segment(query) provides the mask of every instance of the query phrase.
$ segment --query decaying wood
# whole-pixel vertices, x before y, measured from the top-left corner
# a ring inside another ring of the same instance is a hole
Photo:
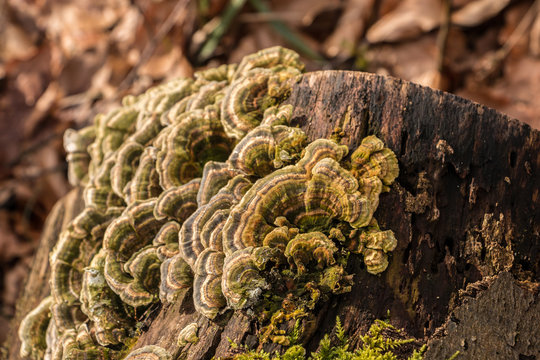
[[[505,306],[493,309],[530,323],[532,329],[523,329],[523,323],[499,321],[500,333],[522,332],[502,344],[504,354],[514,358],[540,355],[539,344],[525,337],[540,337],[533,321],[538,318],[538,283],[540,279],[540,189],[540,132],[489,108],[452,95],[391,78],[356,72],[325,71],[306,74],[294,89],[288,101],[295,106],[293,122],[305,131],[311,140],[343,133],[343,143],[354,149],[365,135],[376,134],[398,155],[401,173],[390,193],[382,195],[376,216],[382,228],[394,230],[399,243],[393,254],[388,270],[380,276],[367,274],[359,257],[351,256],[347,271],[354,274],[355,285],[350,293],[335,297],[319,309],[310,326],[313,330],[303,341],[313,350],[323,334],[332,330],[338,314],[355,347],[373,319],[382,318],[390,311],[392,323],[431,345],[426,358],[434,359],[460,350],[464,359],[471,358],[488,345],[482,336],[471,339],[473,330],[495,324],[482,312],[482,306],[492,306],[494,299],[508,291],[516,296],[504,296]],[[156,309],[154,315],[144,321],[146,330],[134,347],[150,344],[160,345],[176,356],[181,353],[189,359],[206,359],[231,354],[229,340],[253,346],[257,344],[257,330],[247,315],[241,312],[224,314],[212,323],[194,311],[190,291],[185,291],[174,304]],[[47,254],[54,240],[53,236],[45,234],[18,311],[16,326],[21,314],[34,307],[47,292]],[[195,320],[199,325],[199,342],[179,349],[176,343],[178,331]],[[467,285],[484,283],[473,303],[468,303]],[[18,359],[18,342],[12,329],[10,359]],[[460,327],[453,326],[450,315],[462,320]],[[52,228],[56,231],[63,220],[61,216]]]
[[[474,359],[537,359],[540,351],[540,303],[534,293],[521,284],[516,283],[511,273],[502,271],[498,276],[488,277],[478,282],[470,284],[462,293],[460,299],[461,304],[450,313],[446,322],[430,340],[426,358],[431,359],[449,359],[457,350],[464,354],[463,358]]]
[[[48,280],[50,275],[49,254],[56,242],[59,234],[75,216],[84,209],[84,203],[82,197],[82,191],[79,187],[71,191],[56,203],[48,217],[45,223],[43,232],[41,236],[40,245],[35,255],[31,271],[24,289],[17,303],[17,312],[10,328],[6,344],[8,348],[8,359],[20,359],[19,355],[20,341],[17,333],[20,322],[25,315],[39,304],[49,293],[50,289]]]

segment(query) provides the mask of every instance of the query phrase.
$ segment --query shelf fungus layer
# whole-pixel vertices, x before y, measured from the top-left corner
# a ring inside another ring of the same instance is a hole
[[[212,320],[229,309],[272,308],[267,304],[282,301],[297,304],[296,308],[312,308],[331,294],[350,290],[352,276],[345,271],[348,256],[353,253],[363,256],[367,271],[376,275],[388,267],[388,254],[397,246],[392,230],[381,230],[373,216],[377,208],[381,192],[387,191],[398,174],[397,158],[377,137],[369,136],[349,155],[349,148],[332,140],[318,139],[309,144],[303,131],[289,125],[294,108],[283,104],[304,68],[296,52],[276,46],[245,57],[239,64],[225,65],[195,73],[193,78],[178,79],[153,88],[141,95],[124,97],[121,108],[96,116],[92,125],[78,130],[68,130],[64,138],[71,184],[84,188],[85,208],[61,233],[50,255],[51,273],[51,295],[26,317],[18,331],[22,341],[21,355],[39,359],[119,359],[171,359],[170,353],[152,344],[129,353],[127,347],[140,332],[137,316],[157,303],[173,303],[180,292],[192,287],[194,310]],[[198,324],[189,325],[178,334],[178,347],[197,341]]]

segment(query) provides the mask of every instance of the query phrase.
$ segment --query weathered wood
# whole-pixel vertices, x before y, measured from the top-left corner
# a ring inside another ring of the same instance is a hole
[[[336,306],[320,324],[331,324],[336,314],[340,315],[348,331],[353,334],[366,328],[369,320],[383,316],[389,308],[394,325],[406,328],[414,337],[430,336],[444,321],[457,298],[458,291],[470,283],[509,269],[516,278],[536,282],[540,279],[540,200],[538,195],[540,180],[540,132],[489,108],[452,95],[399,80],[373,75],[348,72],[320,72],[306,75],[292,94],[290,101],[295,107],[295,123],[305,129],[311,139],[326,136],[338,125],[345,133],[344,142],[352,148],[356,147],[363,136],[376,133],[398,156],[401,173],[391,192],[383,196],[376,216],[382,226],[394,230],[399,242],[388,270],[379,279],[361,270],[361,264],[353,262],[348,270],[357,274],[352,292],[335,301]],[[329,331],[329,326],[320,326],[321,333]]]
[[[20,341],[18,335],[18,326],[25,315],[39,304],[49,293],[50,289],[48,280],[50,275],[49,254],[56,243],[58,236],[71,220],[83,210],[84,206],[81,188],[75,188],[67,194],[55,204],[44,225],[44,230],[41,237],[40,244],[34,257],[33,264],[24,289],[17,303],[17,309],[15,317],[10,328],[6,343],[8,350],[8,359],[20,359],[19,355]]]
[[[320,72],[306,75],[289,100],[296,107],[294,122],[305,129],[311,139],[328,136],[337,125],[345,132],[344,143],[355,148],[364,135],[376,133],[398,156],[401,172],[393,191],[383,196],[376,216],[382,226],[395,230],[399,243],[388,271],[382,276],[386,281],[356,271],[362,278],[355,278],[358,283],[366,282],[373,290],[385,283],[387,288],[377,296],[379,304],[387,296],[396,299],[386,303],[394,315],[404,312],[403,323],[419,337],[425,330],[429,335],[444,319],[452,295],[466,284],[508,268],[521,278],[539,281],[540,200],[538,195],[540,180],[540,133],[526,125],[486,107],[455,96],[400,80],[373,75],[349,72]],[[508,243],[514,254],[514,262],[507,259]],[[380,310],[373,314],[380,317]],[[355,290],[349,297],[355,297]]]
[[[426,354],[426,359],[448,359],[457,351],[463,354],[460,358],[477,359],[537,359],[540,353],[540,302],[531,289],[520,287],[515,281],[510,273],[503,271],[500,275],[486,278],[478,282],[468,285],[460,300],[461,305],[452,311],[443,327],[438,332],[440,336],[433,336],[428,343],[429,348]]]
[[[356,274],[351,293],[335,297],[319,309],[311,326],[314,331],[303,340],[311,350],[315,347],[323,334],[331,331],[338,314],[352,340],[351,346],[359,345],[358,335],[365,332],[373,319],[385,317],[389,309],[393,325],[405,328],[410,335],[428,340],[462,301],[458,291],[469,284],[509,270],[505,284],[515,284],[517,280],[527,280],[532,285],[524,291],[531,303],[539,303],[535,287],[540,279],[540,196],[540,132],[489,108],[452,95],[392,78],[356,72],[325,71],[306,74],[294,89],[288,102],[294,105],[293,123],[305,130],[311,140],[328,137],[339,128],[344,132],[343,143],[354,149],[365,135],[376,134],[397,154],[400,165],[400,175],[390,193],[382,195],[376,216],[382,228],[394,230],[399,243],[392,256],[389,268],[380,277],[366,273],[359,257],[351,256],[347,271]],[[228,339],[253,346],[257,344],[257,330],[243,312],[222,314],[214,323],[197,314],[193,308],[190,292],[186,292],[173,304],[161,308],[134,347],[157,343],[177,357],[180,353],[188,359],[208,359],[214,356],[227,356],[231,351]],[[31,302],[20,304],[19,313],[28,311],[47,290],[43,280],[47,274],[37,272],[47,255],[37,256],[33,272],[42,276],[40,282],[31,276],[25,294],[36,293]],[[186,325],[194,321],[199,324],[199,342],[179,349],[176,343],[176,335]],[[471,355],[477,352],[478,343],[467,343]],[[44,255],[50,247],[50,238],[39,250]],[[446,348],[427,356],[436,359],[435,354],[448,354]],[[506,309],[519,309],[521,315],[525,310],[516,303]],[[532,348],[521,354],[529,356],[540,349]],[[463,354],[467,358],[467,349],[460,348]],[[12,351],[9,359],[19,356]],[[517,344],[507,343],[507,350]],[[442,329],[436,336],[441,339]]]

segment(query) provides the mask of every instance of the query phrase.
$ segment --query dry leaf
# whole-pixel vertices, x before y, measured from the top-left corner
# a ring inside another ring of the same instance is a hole
[[[141,12],[137,8],[133,6],[126,11],[125,15],[121,17],[119,24],[115,26],[114,30],[110,33],[110,40],[115,41],[119,49],[123,53],[128,52],[135,44],[137,33],[137,29],[141,26],[143,21]]]
[[[511,48],[509,56],[518,56],[520,57],[528,53],[529,49],[529,33],[528,29],[532,21],[528,20],[528,24],[525,28],[523,23],[522,23],[531,9],[531,5],[526,3],[517,3],[519,4],[512,5],[507,8],[504,13],[504,25],[499,32],[498,37],[499,44],[503,45],[506,44],[507,46],[511,44]]]
[[[432,86],[436,70],[436,56],[437,50],[435,33],[423,36],[417,40],[394,45],[386,44],[373,47],[369,49],[366,55],[369,66],[368,70],[382,73],[387,72],[393,76],[428,86]]]
[[[109,2],[101,1],[94,2],[88,1],[84,1],[61,3],[53,2],[50,16],[46,20],[45,28],[52,39],[57,39],[64,53],[69,57],[78,54],[82,54],[87,50],[107,43],[109,33],[108,29],[121,19],[130,7],[128,0],[118,0]]]
[[[18,296],[24,285],[28,270],[28,263],[25,264],[26,261],[17,261],[16,265],[8,272],[6,274],[4,278],[5,284],[5,290],[3,296],[3,302],[7,305],[13,308]],[[27,259],[29,254],[26,254]]]
[[[452,8],[456,8],[454,9],[460,8],[473,2],[478,0],[452,0],[451,2]]]
[[[7,316],[3,315],[4,316],[0,316],[0,328],[3,329],[8,329],[10,328],[12,315]],[[0,334],[0,343],[4,343],[6,341],[8,332],[3,332],[1,333]],[[11,307],[7,306],[3,306],[8,309]],[[6,312],[5,310],[2,312]]]
[[[60,155],[57,149],[52,146],[46,146],[39,151],[36,155],[36,162],[41,168],[41,180],[47,194],[52,198],[52,202],[66,194],[71,187],[67,181],[63,172],[63,167],[64,161],[60,159]]]
[[[0,0],[0,5],[4,6],[10,9],[12,13],[17,14],[23,14],[27,17],[35,21],[38,18],[43,17],[47,13],[49,5],[47,0],[28,1],[14,0]]]
[[[366,27],[366,23],[371,16],[373,9],[374,0],[348,0],[345,6],[344,12],[339,21],[334,31],[326,41],[323,46],[327,55],[333,57],[339,55],[348,57],[352,56],[358,43],[363,35]]]
[[[393,11],[400,5],[402,1],[400,0],[380,0],[380,2],[378,12],[379,18],[380,18],[389,13]]]
[[[24,125],[24,129],[23,131],[26,137],[29,137],[34,131],[38,124],[42,121],[44,117],[52,107],[63,95],[59,86],[57,82],[51,82],[47,88],[37,101],[35,106],[32,112],[29,117],[25,120]]]
[[[540,56],[540,7],[537,3],[536,8],[536,17],[532,26],[530,33],[530,43],[529,47],[532,55],[536,56]]]
[[[110,81],[113,71],[112,67],[109,61],[99,69],[93,75],[90,88],[87,92],[89,95],[91,102],[100,95],[106,98],[112,98],[115,94],[116,88],[110,85]],[[108,61],[111,57],[109,56]]]
[[[290,26],[298,28],[304,26],[310,26],[317,15],[329,9],[333,9],[342,7],[341,1],[337,0],[297,0],[293,1],[287,0],[282,1],[272,1],[272,11],[270,14],[266,14],[267,18],[271,18],[281,20],[285,22]],[[250,14],[256,16],[258,14]]]
[[[11,23],[0,25],[0,60],[4,62],[8,62],[16,60],[23,61],[29,59],[37,53],[37,49],[28,35],[21,27]]]
[[[36,71],[32,71],[28,72],[22,72],[18,74],[15,80],[15,85],[18,90],[23,94],[25,99],[25,103],[29,106],[34,106],[36,99],[42,94],[44,84],[40,73]]]
[[[57,80],[64,95],[71,95],[81,93],[88,90],[94,73],[102,67],[107,55],[105,47],[88,52],[65,59],[60,73]]]
[[[527,123],[535,128],[540,129],[540,101],[538,101],[538,94],[540,94],[540,59],[534,58],[530,56],[523,56],[511,61],[507,61],[504,70],[504,81],[492,87],[493,92],[497,94],[507,94],[511,99],[507,106],[498,109]]]
[[[456,92],[459,95],[497,109],[528,124],[533,128],[540,129],[540,103],[537,99],[537,96],[540,92],[540,60],[531,56],[523,56],[511,61],[505,63],[504,71],[505,77],[494,84],[487,86],[483,86],[471,79],[467,81],[465,88],[461,89]]]
[[[23,242],[19,241],[17,236],[12,232],[11,227],[7,221],[7,219],[3,219],[2,223],[0,225],[0,262],[6,263],[15,259],[16,258],[20,258],[31,253],[34,246],[30,243]]]
[[[373,25],[368,31],[366,36],[369,43],[390,42],[394,42],[414,38],[423,33],[428,32],[439,26],[440,22],[442,8],[440,0],[405,0],[393,11],[384,16]]]
[[[228,61],[230,63],[237,63],[246,55],[267,47],[278,45],[287,46],[283,39],[274,32],[270,24],[266,23],[262,23],[260,24],[250,24],[246,26],[246,35],[242,37],[238,44],[229,52],[230,55]]]
[[[184,56],[181,49],[177,46],[173,46],[167,53],[152,56],[149,60],[138,69],[138,74],[141,76],[148,76],[155,80],[156,79],[163,79],[171,75],[172,72],[178,73],[178,64],[182,63]],[[190,74],[182,73],[178,75],[188,76]]]
[[[246,36],[242,37],[237,45],[231,50],[229,58],[227,63],[237,63],[247,54],[252,53],[258,49],[257,39],[252,32],[248,31]],[[268,28],[268,25],[261,25],[263,26]]]
[[[452,23],[461,26],[472,27],[483,23],[500,13],[510,2],[510,0],[479,0],[470,3],[453,13],[451,18]]]

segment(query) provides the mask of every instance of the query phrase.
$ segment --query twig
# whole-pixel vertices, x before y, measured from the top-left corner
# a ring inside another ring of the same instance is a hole
[[[451,0],[443,0],[443,9],[441,25],[437,37],[437,46],[438,50],[437,57],[437,71],[442,78],[442,76],[444,69],[444,62],[448,40],[449,31],[451,24]]]
[[[63,129],[60,131],[56,130],[52,132],[52,133],[28,146],[19,153],[18,156],[8,163],[7,166],[11,168],[19,164],[26,156],[35,152],[46,146],[51,142],[57,139],[61,139],[63,135],[64,130]]]
[[[505,58],[508,54],[514,47],[530,26],[537,15],[540,5],[540,1],[536,0],[531,6],[527,12],[518,25],[511,34],[507,40],[499,51],[504,53]]]
[[[170,31],[177,22],[179,16],[182,12],[186,13],[186,8],[190,0],[179,0],[167,18],[162,24],[154,36],[147,44],[144,49],[137,64],[132,68],[118,87],[118,94],[127,89],[132,83],[135,78],[140,67],[148,61],[161,41]]]

